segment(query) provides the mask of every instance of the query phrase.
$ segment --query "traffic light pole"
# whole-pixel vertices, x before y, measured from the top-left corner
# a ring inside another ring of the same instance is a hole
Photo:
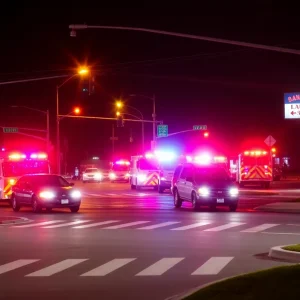
[[[170,136],[178,135],[179,134],[189,132],[195,132],[198,130],[189,129],[191,130],[186,130],[173,133],[169,134],[166,136],[157,137],[157,139],[166,138]]]

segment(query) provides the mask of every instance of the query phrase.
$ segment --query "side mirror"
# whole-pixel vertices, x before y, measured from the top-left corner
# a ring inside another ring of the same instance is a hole
[[[75,184],[73,182],[68,184],[71,186],[74,186]]]

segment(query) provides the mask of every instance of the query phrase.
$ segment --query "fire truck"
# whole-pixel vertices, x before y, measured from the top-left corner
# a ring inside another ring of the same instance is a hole
[[[273,158],[270,151],[262,150],[248,150],[250,151],[245,151],[238,156],[237,165],[237,181],[240,185],[242,187],[247,184],[260,184],[262,187],[269,188],[270,184],[273,180]]]
[[[45,153],[32,153],[8,152],[0,152],[0,200],[9,200],[11,193],[11,188],[21,176],[29,174],[44,173],[50,174],[50,167],[47,154]]]

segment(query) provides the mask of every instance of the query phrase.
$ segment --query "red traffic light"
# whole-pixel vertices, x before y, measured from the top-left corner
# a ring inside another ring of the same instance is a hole
[[[208,132],[204,132],[204,137],[207,138],[209,137],[209,133]]]

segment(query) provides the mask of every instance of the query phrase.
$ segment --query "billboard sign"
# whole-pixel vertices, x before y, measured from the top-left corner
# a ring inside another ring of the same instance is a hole
[[[285,93],[284,96],[284,103],[285,115],[285,119],[300,119],[300,92],[296,93]]]

